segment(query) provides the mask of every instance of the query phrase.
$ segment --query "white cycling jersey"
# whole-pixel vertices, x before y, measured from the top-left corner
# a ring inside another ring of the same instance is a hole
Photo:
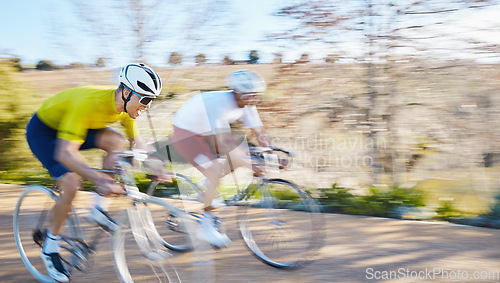
[[[220,133],[231,132],[230,124],[238,120],[242,121],[244,126],[248,128],[255,128],[263,126],[256,107],[254,105],[250,105],[240,108],[237,104],[232,91],[211,91],[197,94],[191,98],[179,108],[174,117],[173,122],[174,126],[184,129],[199,135],[214,135]]]

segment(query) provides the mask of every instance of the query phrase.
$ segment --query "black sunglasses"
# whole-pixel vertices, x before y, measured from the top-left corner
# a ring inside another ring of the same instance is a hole
[[[135,94],[140,97],[139,101],[138,101],[141,105],[146,106],[147,106],[157,97],[145,96],[141,95],[138,93],[132,90],[124,84],[124,85],[131,93]]]

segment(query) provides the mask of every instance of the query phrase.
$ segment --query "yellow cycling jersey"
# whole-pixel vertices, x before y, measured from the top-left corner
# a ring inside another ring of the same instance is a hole
[[[117,111],[115,103],[115,86],[82,86],[65,90],[46,100],[39,109],[37,114],[41,121],[50,127],[58,131],[57,137],[82,144],[86,137],[89,129],[102,129],[120,120],[124,127],[128,136],[133,139],[139,135],[135,121],[126,113]]]

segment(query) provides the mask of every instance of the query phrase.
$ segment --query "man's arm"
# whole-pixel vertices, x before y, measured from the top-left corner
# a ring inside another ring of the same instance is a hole
[[[251,128],[251,130],[252,134],[256,137],[257,141],[261,147],[266,147],[271,145],[271,143],[268,137],[265,135],[263,127],[258,127],[256,128]]]
[[[114,182],[114,180],[109,176],[103,173],[93,169],[89,166],[84,158],[79,151],[81,145],[78,143],[63,139],[57,139],[57,143],[55,151],[55,159],[72,171],[78,174],[98,187],[100,192],[105,195],[113,193],[124,193],[123,188]]]

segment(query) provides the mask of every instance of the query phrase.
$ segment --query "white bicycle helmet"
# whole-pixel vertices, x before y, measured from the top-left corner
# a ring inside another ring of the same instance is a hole
[[[251,70],[243,69],[245,70],[240,70],[232,72],[228,75],[226,79],[229,86],[235,91],[239,93],[255,93],[264,92],[266,89],[266,83],[263,77],[257,73]]]
[[[159,95],[162,87],[161,80],[157,73],[149,67],[143,64],[128,64],[121,69],[119,76],[119,82],[137,93],[155,97]]]

